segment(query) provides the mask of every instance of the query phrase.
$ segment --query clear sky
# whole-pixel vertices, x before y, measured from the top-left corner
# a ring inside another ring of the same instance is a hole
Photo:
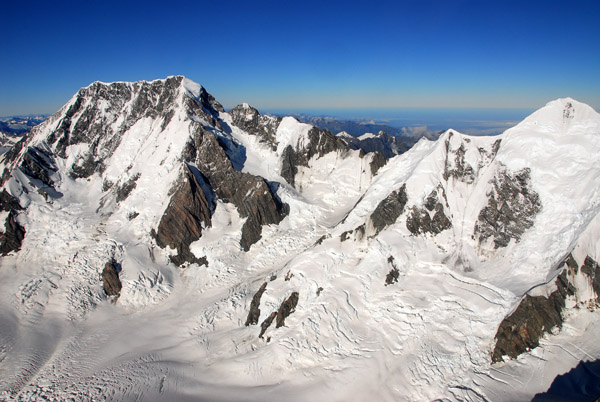
[[[340,2],[326,1],[165,1],[7,1],[0,2],[0,46],[3,56],[0,65],[0,115],[54,112],[80,88],[94,81],[149,80],[182,73],[202,85],[228,108],[244,101],[263,109],[411,107],[491,107],[538,108],[554,98],[570,96],[600,110],[600,0],[493,1],[429,0]]]

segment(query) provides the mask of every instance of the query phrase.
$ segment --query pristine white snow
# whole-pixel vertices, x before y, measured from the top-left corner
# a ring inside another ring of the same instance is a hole
[[[226,112],[220,116],[232,129],[231,134],[219,133],[245,149],[242,170],[281,183],[276,194],[290,206],[290,214],[278,225],[263,228],[263,238],[246,253],[238,246],[243,222],[234,206],[218,201],[211,225],[190,249],[209,260],[208,267],[193,264],[180,269],[168,262],[169,251],[154,247],[149,232],[156,227],[169,200],[168,192],[183,166],[179,158],[188,136],[190,120],[181,107],[163,130],[162,122],[144,118],[125,132],[102,177],[97,174],[86,180],[72,180],[62,173],[58,190],[65,195],[48,203],[18,172],[6,187],[30,207],[20,218],[27,231],[21,252],[0,258],[0,400],[245,400],[287,401],[320,400],[522,400],[548,388],[556,374],[566,372],[582,359],[600,359],[600,345],[595,341],[600,315],[592,303],[569,311],[563,330],[544,339],[540,347],[512,361],[491,365],[490,358],[497,327],[528,289],[541,285],[556,274],[554,268],[570,249],[580,265],[587,254],[599,261],[600,116],[587,106],[566,98],[551,103],[499,137],[471,137],[449,130],[435,142],[423,139],[410,150],[392,159],[372,178],[368,156],[360,159],[358,151],[315,156],[297,175],[295,189],[282,181],[280,158],[287,144],[302,150],[312,126],[285,117],[277,129],[277,151],[234,126]],[[471,235],[479,212],[486,203],[491,179],[502,166],[511,171],[530,166],[532,186],[544,205],[532,228],[504,250],[477,244]],[[412,236],[406,227],[406,213],[374,238],[368,218],[382,199],[405,183],[409,197],[406,208],[421,206],[432,190],[442,185],[447,195],[445,210],[454,226],[438,235]],[[271,326],[259,340],[260,325],[244,327],[252,297],[264,281],[268,283],[260,304],[260,323],[294,291],[299,292],[299,303],[282,328]],[[121,262],[123,289],[116,304],[104,298],[99,274],[110,256]],[[443,177],[446,150],[455,151],[464,145],[466,162],[476,170],[473,184]],[[138,183],[128,198],[117,204],[112,190],[102,192],[103,179],[122,184],[139,173]],[[61,121],[56,115],[36,129],[33,144],[39,144]],[[199,96],[201,86],[185,78],[179,96]],[[84,150],[74,145],[59,163],[62,172]],[[592,288],[580,277],[579,302],[594,297]],[[399,282],[385,287],[386,274],[395,266],[399,271]],[[502,140],[497,156],[492,156],[493,143]],[[107,113],[116,129],[120,118]],[[354,230],[365,223],[366,234]]]

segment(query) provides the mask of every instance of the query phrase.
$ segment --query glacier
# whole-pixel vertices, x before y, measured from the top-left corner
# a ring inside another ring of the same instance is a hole
[[[25,233],[20,243],[0,256],[0,400],[299,400],[442,400],[446,401],[526,400],[547,389],[554,378],[584,361],[600,359],[598,293],[600,250],[600,115],[589,106],[568,98],[554,100],[499,136],[473,137],[448,129],[435,142],[424,138],[406,152],[382,161],[375,153],[352,149],[342,138],[291,118],[264,116],[245,103],[227,112],[202,86],[180,75],[149,82],[94,83],[82,89],[64,106],[1,157],[3,245],[19,226]],[[537,345],[523,350],[511,349],[532,326],[521,326],[508,339],[498,339],[499,329],[528,297],[548,298],[566,282],[559,325],[543,329]],[[106,294],[102,270],[113,261],[122,287],[118,296]],[[515,356],[493,351],[503,341]]]

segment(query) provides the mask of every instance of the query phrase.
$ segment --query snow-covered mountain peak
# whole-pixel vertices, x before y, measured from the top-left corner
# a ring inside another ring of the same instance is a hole
[[[283,153],[283,150],[289,145],[295,148],[302,148],[308,143],[308,133],[313,127],[312,125],[299,122],[296,118],[287,116],[283,118],[277,130],[276,136],[278,144],[278,152]]]
[[[600,115],[590,106],[570,98],[561,98],[550,102],[524,119],[521,123],[511,129],[507,130],[507,132],[519,131],[524,130],[551,133],[555,135],[575,135],[579,132],[578,128],[583,127],[598,127],[598,119]]]
[[[127,399],[327,400],[391,400],[520,400],[547,386],[557,367],[568,368],[572,361],[549,359],[543,353],[600,357],[596,340],[598,311],[600,178],[597,114],[571,99],[552,102],[532,119],[497,137],[472,137],[449,129],[436,141],[424,139],[403,153],[392,137],[382,132],[360,139],[346,133],[334,134],[288,117],[265,116],[246,103],[227,111],[200,85],[179,75],[156,81],[96,83],[80,90],[63,108],[0,159],[1,184],[0,195],[0,327],[1,394],[13,399]],[[517,378],[532,378],[522,396],[507,384]],[[507,355],[520,360],[491,366]],[[513,321],[504,318],[518,310]]]

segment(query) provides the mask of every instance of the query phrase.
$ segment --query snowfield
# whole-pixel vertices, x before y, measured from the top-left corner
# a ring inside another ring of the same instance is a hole
[[[470,137],[449,129],[437,141],[421,140],[410,151],[390,159],[374,176],[370,168],[373,155],[338,151],[313,156],[306,166],[299,166],[293,187],[283,179],[281,158],[288,144],[300,151],[308,146],[310,125],[285,117],[276,130],[274,149],[236,126],[227,112],[218,113],[223,130],[201,115],[190,116],[184,106],[186,98],[201,99],[203,87],[184,78],[171,105],[173,113],[145,117],[126,127],[126,110],[133,110],[140,83],[121,83],[132,95],[117,106],[113,103],[99,104],[94,119],[121,140],[104,161],[104,169],[86,178],[71,178],[67,173],[93,146],[84,142],[67,147],[64,156],[56,155],[55,195],[17,168],[3,187],[22,204],[18,219],[26,232],[20,249],[0,258],[0,400],[223,401],[399,401],[524,401],[547,389],[556,375],[567,372],[581,361],[600,359],[598,297],[588,277],[576,275],[577,292],[567,298],[563,327],[545,335],[538,347],[515,358],[491,364],[497,328],[530,289],[547,297],[554,289],[554,280],[569,253],[581,265],[587,256],[600,261],[600,115],[588,106],[571,99],[557,99],[498,137]],[[278,225],[264,226],[261,239],[246,252],[239,246],[245,219],[232,203],[215,198],[212,223],[189,248],[197,258],[206,257],[208,266],[190,262],[179,268],[168,259],[176,250],[159,248],[151,234],[166,211],[184,162],[182,156],[194,125],[200,122],[239,151],[233,165],[276,184],[276,194],[290,212]],[[500,248],[493,245],[499,234],[486,237],[475,229],[492,193],[500,200],[504,177],[508,182],[525,169],[525,196],[537,194],[540,207],[523,220],[533,222]],[[382,201],[404,186],[407,199],[401,214],[377,231],[372,216]],[[48,146],[48,136],[59,129],[76,97],[34,131],[27,146]],[[452,224],[439,231],[414,233],[408,228],[419,211],[441,212]],[[112,258],[120,264],[122,288],[119,298],[105,296],[101,271]],[[281,328],[273,323],[259,339],[262,322],[295,291],[299,301]],[[258,325],[245,325],[254,295],[265,282]],[[123,200],[114,191],[132,181],[136,184]],[[101,153],[113,146],[110,137],[97,147]],[[69,118],[73,128],[83,113],[78,112]],[[431,193],[437,209],[426,211]],[[385,282],[390,273],[396,272],[396,281]],[[13,165],[3,159],[0,170]]]

